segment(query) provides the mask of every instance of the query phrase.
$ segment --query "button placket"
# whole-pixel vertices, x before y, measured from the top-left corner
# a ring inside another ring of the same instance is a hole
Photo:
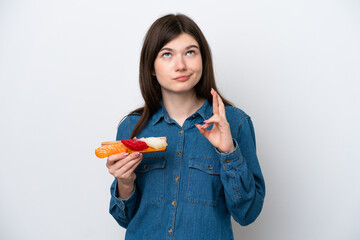
[[[174,228],[175,218],[177,210],[178,205],[180,181],[181,163],[183,155],[184,139],[185,131],[184,129],[180,127],[177,131],[177,142],[175,151],[176,157],[176,169],[174,172],[174,177],[173,175],[174,183],[173,181],[174,186],[173,190],[176,190],[173,192],[172,190],[171,199],[174,200],[170,202],[171,206],[170,215],[169,227],[168,231],[170,235],[169,238],[172,238],[174,233]]]

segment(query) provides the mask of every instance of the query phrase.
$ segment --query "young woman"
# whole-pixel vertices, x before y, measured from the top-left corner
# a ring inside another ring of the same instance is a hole
[[[129,114],[118,127],[117,140],[133,138],[166,136],[168,144],[166,152],[119,154],[108,157],[107,164],[109,171],[115,178],[111,188],[110,212],[119,224],[127,229],[125,239],[145,239],[149,240],[170,239],[217,239],[233,239],[231,216],[242,225],[248,225],[256,219],[262,209],[265,193],[264,181],[256,154],[254,130],[250,117],[241,110],[234,107],[217,93],[214,77],[210,49],[200,29],[189,17],[180,14],[164,16],[155,21],[148,31],[142,48],[140,64],[140,87],[146,105]]]

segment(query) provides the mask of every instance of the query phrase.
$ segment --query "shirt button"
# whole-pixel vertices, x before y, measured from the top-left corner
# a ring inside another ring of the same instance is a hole
[[[226,162],[227,163],[231,162],[232,161],[228,159],[224,161]]]
[[[178,133],[183,134],[183,130],[179,130],[181,131]]]
[[[177,176],[176,175],[175,181],[178,182],[180,178]]]
[[[208,168],[209,170],[213,170],[213,168],[210,164]]]
[[[168,230],[169,234],[172,234],[172,229],[171,228]]]
[[[173,201],[172,204],[174,207],[176,205],[176,201]]]
[[[194,114],[191,116],[194,118],[196,118],[196,115]]]
[[[144,164],[143,167],[143,169],[146,169],[147,168],[147,164]]]
[[[181,156],[181,151],[178,151],[177,155],[178,153],[178,156]]]

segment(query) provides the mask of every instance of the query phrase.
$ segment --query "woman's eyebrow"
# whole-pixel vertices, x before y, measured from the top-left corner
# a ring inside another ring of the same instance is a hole
[[[163,48],[158,52],[165,51],[171,51],[169,52],[173,51],[173,49],[166,47],[164,48]],[[184,49],[188,49],[195,48],[199,49],[200,48],[196,45],[189,45],[189,46]]]
[[[186,47],[186,49],[195,48],[199,49],[200,48],[196,45],[189,45],[191,46]]]
[[[165,51],[174,51],[170,48],[163,48],[158,52]]]

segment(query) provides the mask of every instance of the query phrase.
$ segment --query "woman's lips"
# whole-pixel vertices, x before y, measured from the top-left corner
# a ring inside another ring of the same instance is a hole
[[[185,81],[189,79],[191,75],[192,74],[188,75],[185,75],[179,76],[175,78],[173,78],[174,80],[179,81]]]

